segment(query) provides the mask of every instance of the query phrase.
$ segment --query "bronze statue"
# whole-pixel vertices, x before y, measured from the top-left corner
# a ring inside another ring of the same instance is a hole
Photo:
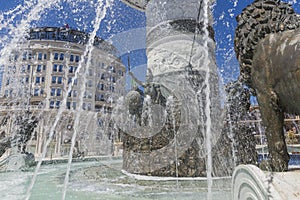
[[[252,89],[258,100],[262,116],[263,123],[266,127],[266,136],[268,141],[269,157],[267,162],[262,163],[262,168],[274,171],[288,171],[289,154],[288,154],[283,131],[284,112],[293,113],[300,113],[300,56],[298,46],[300,39],[300,29],[298,29],[300,25],[300,17],[296,14],[291,6],[278,0],[256,0],[254,3],[245,8],[241,14],[237,17],[238,25],[235,36],[235,49],[240,65],[241,73],[240,78],[248,87]]]

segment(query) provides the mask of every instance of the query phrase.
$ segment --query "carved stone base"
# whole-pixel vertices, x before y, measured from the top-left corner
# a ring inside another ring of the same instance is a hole
[[[133,134],[128,130],[128,134],[124,134],[123,143],[123,169],[130,173],[145,175],[183,177],[206,177],[207,164],[206,160],[208,154],[205,139],[205,119],[206,115],[204,111],[205,99],[206,93],[199,88],[205,88],[204,78],[206,73],[205,71],[195,71],[191,74],[186,71],[176,72],[168,73],[154,78],[155,83],[160,83],[161,95],[168,99],[167,91],[171,91],[171,94],[175,100],[174,120],[166,118],[164,126],[155,134],[150,133],[151,127],[139,130],[141,131]],[[218,80],[215,74],[211,71],[211,92],[210,96],[211,102],[214,106],[211,111],[212,125],[211,133],[212,137],[213,176],[229,176],[233,167],[232,151],[229,139],[226,134],[222,134],[222,130],[223,121],[220,96],[218,94]],[[167,112],[170,108],[166,106]]]
[[[259,168],[253,165],[241,165],[236,168],[232,178],[232,199],[235,200],[288,200],[296,200],[300,199],[300,170],[296,170],[287,172],[276,173],[266,172],[261,171]]]

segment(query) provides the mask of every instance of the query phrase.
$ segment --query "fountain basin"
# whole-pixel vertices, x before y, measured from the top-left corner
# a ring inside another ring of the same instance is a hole
[[[66,195],[66,199],[127,199],[139,200],[162,199],[166,200],[168,199],[193,200],[206,199],[207,193],[207,182],[205,178],[181,178],[183,179],[170,178],[146,177],[127,174],[122,172],[122,159],[117,159],[108,158],[95,162],[80,162],[72,163],[72,168],[70,174],[70,180]],[[52,200],[61,199],[64,177],[67,164],[62,163],[53,165],[54,164],[43,165],[40,170],[30,198],[31,200],[44,199]],[[0,173],[0,199],[4,200],[19,199],[25,199],[26,191],[30,179],[34,172],[30,171],[20,172],[12,172]],[[231,178],[218,178],[213,180],[212,196],[214,200],[231,200],[230,184]]]

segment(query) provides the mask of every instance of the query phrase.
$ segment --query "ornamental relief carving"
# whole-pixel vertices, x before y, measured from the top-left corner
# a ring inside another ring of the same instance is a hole
[[[193,0],[177,1],[175,4],[174,1],[170,1],[164,2],[156,0],[153,0],[148,3],[146,11],[147,19],[147,26],[153,27],[154,26],[160,23],[168,20],[187,19],[196,19],[197,17],[200,4],[198,0]]]

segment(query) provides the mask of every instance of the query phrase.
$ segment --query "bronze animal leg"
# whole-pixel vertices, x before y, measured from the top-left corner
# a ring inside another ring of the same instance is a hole
[[[280,110],[279,100],[276,93],[266,88],[266,90],[262,91],[257,91],[257,96],[260,106],[263,123],[266,127],[266,131],[265,133],[267,138],[269,154],[267,162],[262,162],[260,167],[265,170],[269,170],[278,172],[287,171],[288,169],[289,155],[287,151],[283,129],[284,115],[281,109]]]

